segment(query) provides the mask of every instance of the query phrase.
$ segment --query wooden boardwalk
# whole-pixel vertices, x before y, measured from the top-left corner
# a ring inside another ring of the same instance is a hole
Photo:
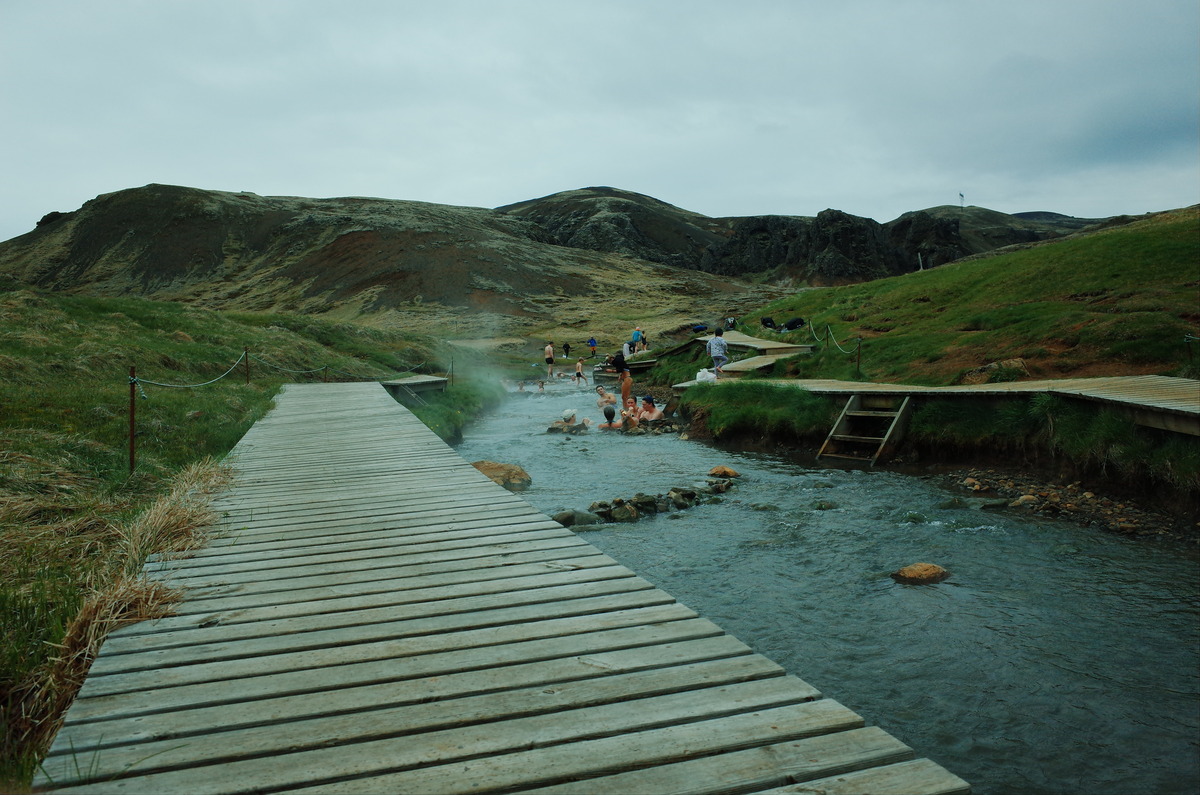
[[[968,396],[989,397],[1041,393],[1054,394],[1108,404],[1131,411],[1136,422],[1147,426],[1200,436],[1200,381],[1166,376],[1148,375],[1087,378],[1053,379],[950,386],[928,386],[816,379],[773,379],[760,382],[804,388],[815,393],[836,395],[869,394],[904,396]],[[689,381],[672,387],[678,394],[697,382]]]
[[[248,433],[231,456],[239,476],[217,502],[221,532],[193,557],[150,564],[151,574],[186,591],[175,615],[121,629],[106,641],[34,785],[63,792],[195,794],[288,791],[350,793],[544,792],[569,793],[865,792],[967,793],[967,784],[796,678],[490,481],[466,463],[375,384],[318,384],[286,388],[273,411]]]

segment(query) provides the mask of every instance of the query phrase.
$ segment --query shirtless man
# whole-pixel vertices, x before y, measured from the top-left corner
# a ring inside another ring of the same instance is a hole
[[[553,342],[549,340],[544,350],[545,361],[547,366],[547,379],[553,378],[554,350]]]
[[[575,367],[575,377],[584,384],[588,383],[583,370],[584,358],[580,357],[577,361]]]
[[[611,393],[608,393],[603,386],[597,385],[595,390],[598,396],[597,403],[597,407],[602,409],[606,406],[611,405],[615,405],[617,402],[617,396]]]
[[[639,413],[639,421],[650,421],[663,419],[664,415],[661,409],[656,407],[653,396],[647,395],[642,398],[642,404]]]

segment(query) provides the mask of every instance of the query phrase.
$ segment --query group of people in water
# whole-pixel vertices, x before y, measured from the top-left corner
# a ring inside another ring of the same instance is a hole
[[[626,398],[623,404],[619,404],[620,399],[616,394],[610,393],[602,386],[597,386],[595,390],[597,395],[596,405],[603,413],[606,421],[596,426],[598,430],[614,431],[629,430],[639,427],[643,423],[664,419],[664,414],[652,395],[643,396],[640,403],[632,397]],[[585,417],[579,420],[575,409],[563,410],[562,418],[553,422],[548,430],[554,432],[579,433],[591,427],[591,420]]]
[[[606,421],[595,426],[600,430],[630,430],[637,427],[642,423],[663,419],[664,414],[652,395],[646,395],[639,401],[631,396],[632,379],[626,358],[634,353],[648,349],[648,339],[641,327],[636,327],[619,352],[605,357],[605,367],[616,374],[620,395],[610,393],[602,386],[596,385],[597,405],[604,415]],[[577,421],[575,410],[563,411],[562,418],[553,422],[548,431],[577,433],[591,428],[591,420],[587,418]],[[555,349],[553,341],[547,341],[544,351],[548,379],[554,377]],[[573,383],[589,383],[582,367],[587,358],[579,358],[575,363],[575,373],[571,378]],[[592,336],[586,343],[593,358],[596,354],[597,341]],[[562,347],[564,358],[570,354],[570,343],[564,343]]]

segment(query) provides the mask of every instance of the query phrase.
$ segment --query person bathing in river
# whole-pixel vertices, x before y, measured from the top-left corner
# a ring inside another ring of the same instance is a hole
[[[584,384],[588,383],[586,376],[584,373],[583,368],[585,359],[581,357],[577,360],[575,367],[575,377]]]
[[[632,398],[627,398],[623,404],[623,408],[621,415],[624,419],[624,426],[626,429],[638,427],[639,419],[640,412],[636,400]]]
[[[554,350],[553,342],[549,340],[544,350],[545,362],[547,366],[547,379],[553,378]]]
[[[561,420],[556,420],[547,428],[547,432],[575,433],[579,433],[587,431],[591,421],[587,417],[577,424],[576,419],[576,411],[573,409],[566,409],[562,414]]]
[[[654,399],[652,395],[647,395],[642,398],[642,403],[638,417],[639,421],[650,421],[663,419],[664,415],[661,409],[656,407]]]
[[[616,409],[614,405],[608,404],[603,407],[603,411],[606,421],[596,426],[601,430],[622,430],[623,426],[623,422],[616,421]]]
[[[603,386],[597,385],[595,389],[598,396],[597,403],[597,407],[602,409],[606,406],[615,405],[617,402],[617,396],[611,393],[608,393]]]

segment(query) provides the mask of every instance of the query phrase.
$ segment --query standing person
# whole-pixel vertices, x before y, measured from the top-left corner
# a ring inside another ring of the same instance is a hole
[[[619,352],[612,356],[612,364],[616,372],[621,394],[622,406],[629,399],[632,380],[630,376],[630,372],[623,352]]]
[[[554,352],[553,341],[548,341],[548,342],[544,350],[545,361],[547,366],[547,379],[551,379],[553,376]]]
[[[590,336],[586,343],[590,349],[591,357],[595,357],[596,353],[597,342],[594,336]]]
[[[571,347],[569,342],[564,342],[562,347],[564,355],[564,359],[569,358],[570,356],[570,351]]]
[[[714,370],[715,374],[719,376],[724,374],[722,367],[729,362],[727,355],[728,345],[723,336],[723,329],[717,328],[706,346],[708,354],[712,357]]]
[[[580,357],[576,362],[575,369],[576,378],[584,384],[588,383],[586,376],[583,370],[584,358]]]

